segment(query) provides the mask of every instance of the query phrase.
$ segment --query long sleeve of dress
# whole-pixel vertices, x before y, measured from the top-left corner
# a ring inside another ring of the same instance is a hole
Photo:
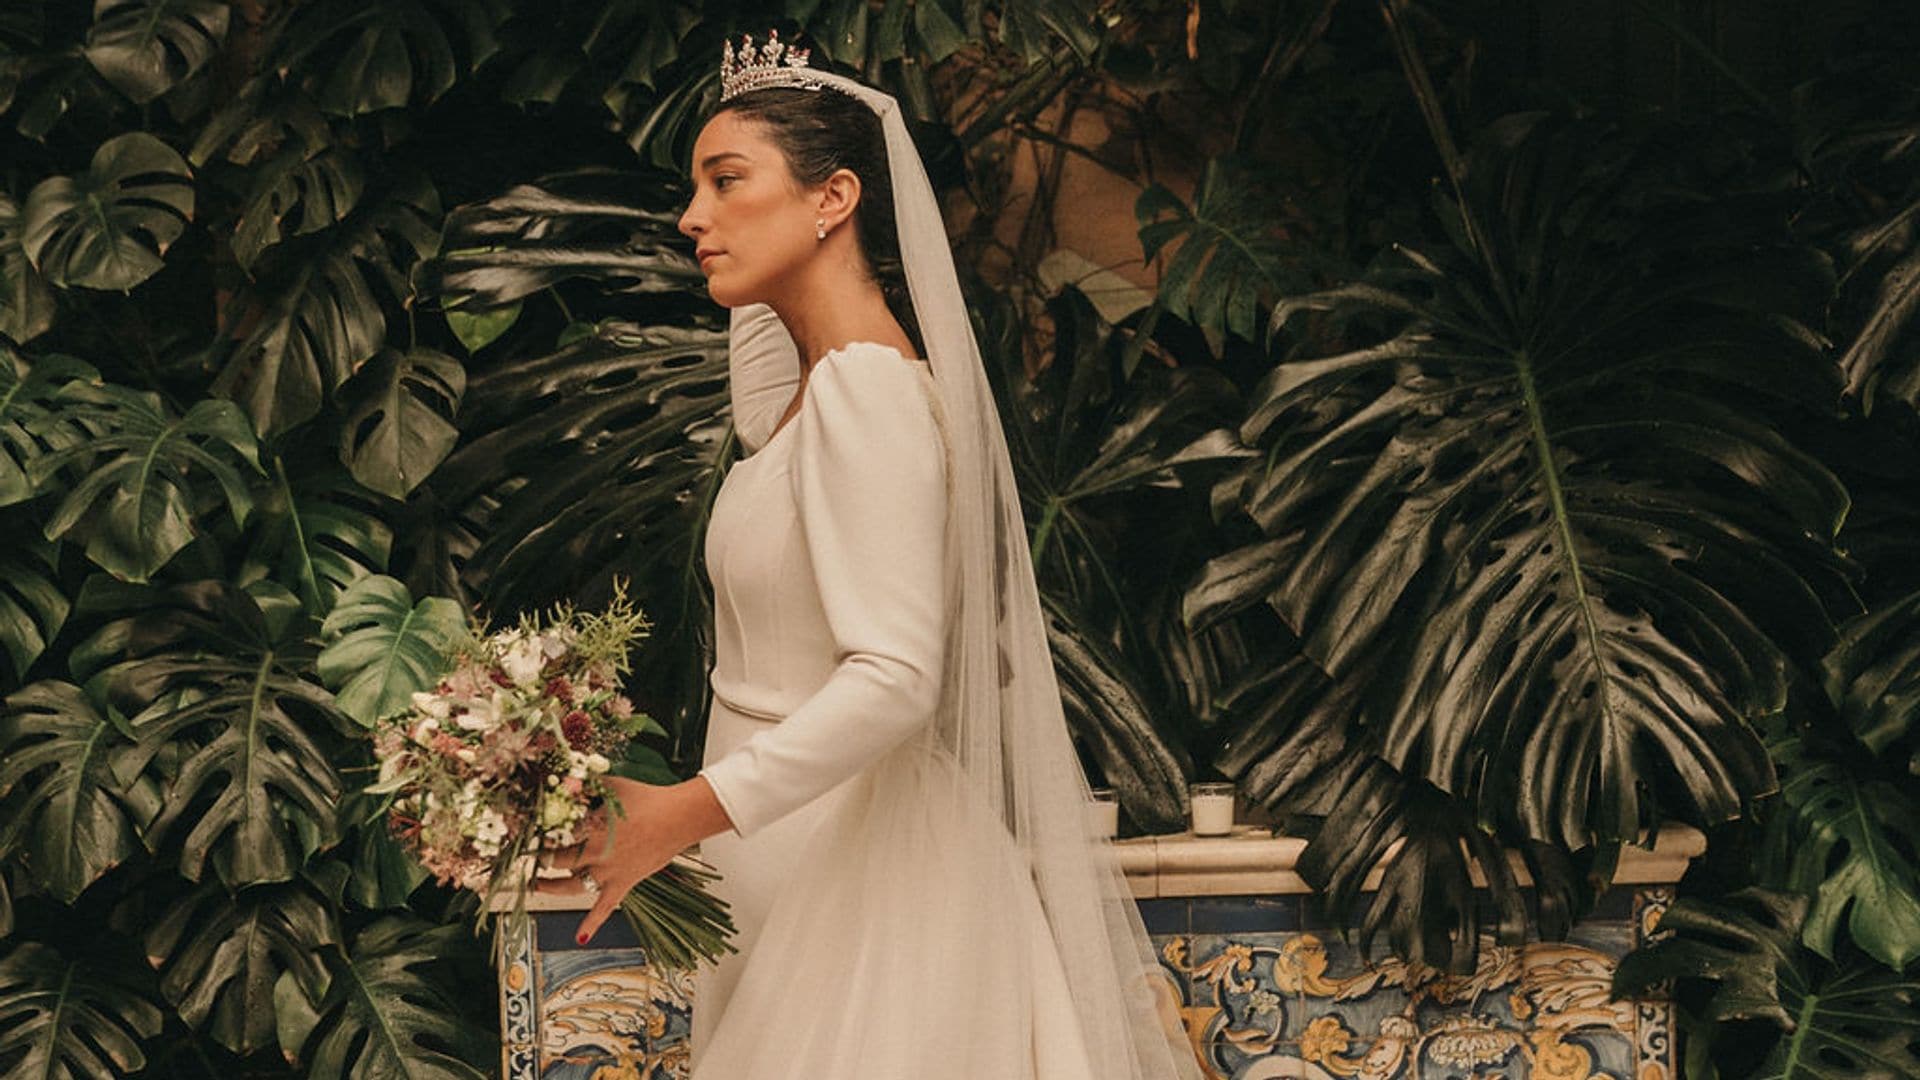
[[[729,355],[729,388],[736,435],[748,453],[756,452],[768,440],[800,385],[800,367],[797,349],[787,329],[771,308],[764,304],[751,304],[731,309],[731,339],[734,343]]]
[[[746,837],[838,785],[931,722],[939,696],[947,605],[944,551],[947,506],[944,449],[924,368],[884,346],[858,344],[825,357],[808,375],[804,401],[794,420],[791,475],[799,522],[838,662],[826,682],[789,714],[702,770],[741,837]]]

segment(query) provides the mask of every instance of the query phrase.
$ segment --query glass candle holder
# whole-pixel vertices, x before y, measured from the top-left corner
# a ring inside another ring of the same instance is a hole
[[[1196,836],[1222,836],[1231,834],[1234,825],[1235,785],[1230,782],[1206,782],[1191,785],[1189,791],[1191,830]]]
[[[1092,792],[1093,803],[1089,807],[1091,829],[1095,837],[1113,838],[1117,836],[1119,807],[1117,792],[1110,788],[1094,788]]]

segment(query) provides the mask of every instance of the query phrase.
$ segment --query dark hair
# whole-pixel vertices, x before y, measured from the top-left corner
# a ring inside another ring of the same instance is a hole
[[[856,234],[867,262],[889,308],[923,357],[926,353],[911,303],[902,263],[885,138],[879,117],[865,103],[834,89],[807,90],[788,87],[772,87],[745,92],[719,105],[714,115],[731,111],[762,124],[783,154],[793,177],[803,185],[819,185],[840,168],[850,169],[861,181],[861,196],[855,211]]]

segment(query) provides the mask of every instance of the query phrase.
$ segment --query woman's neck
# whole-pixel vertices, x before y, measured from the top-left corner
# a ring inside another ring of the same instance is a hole
[[[768,301],[795,341],[805,374],[829,352],[854,341],[871,341],[896,347],[905,355],[913,355],[911,342],[888,307],[880,286],[862,273],[857,279],[846,275],[822,276],[821,280],[802,283],[788,295]]]

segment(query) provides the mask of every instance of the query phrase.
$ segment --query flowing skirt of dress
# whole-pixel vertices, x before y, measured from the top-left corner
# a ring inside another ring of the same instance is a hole
[[[914,737],[816,800],[744,839],[728,832],[704,840],[701,855],[725,876],[715,891],[732,905],[739,951],[697,973],[691,1051],[693,1080],[983,1080],[1094,1080],[1054,941],[1023,859],[993,812],[964,790],[953,757],[934,748],[930,737]],[[707,757],[717,758],[770,722],[738,712],[716,698],[709,722]]]

